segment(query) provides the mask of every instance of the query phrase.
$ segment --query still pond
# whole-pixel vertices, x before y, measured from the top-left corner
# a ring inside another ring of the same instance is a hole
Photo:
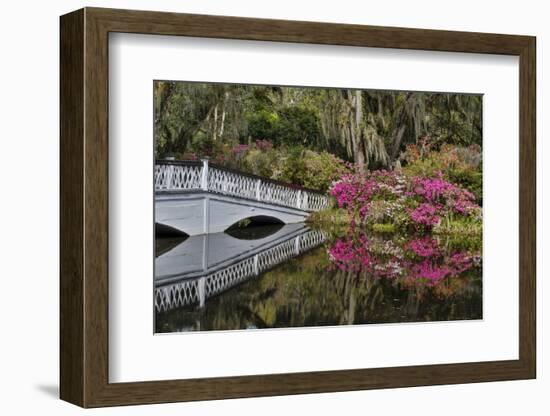
[[[184,238],[156,238],[156,249],[154,298],[155,302],[155,332],[173,332],[273,328],[482,319],[482,280],[481,257],[470,247],[463,247],[462,243],[439,237],[414,238],[402,235],[369,235],[358,231],[340,233],[317,227],[311,228],[304,224],[264,225],[232,230],[227,232]]]

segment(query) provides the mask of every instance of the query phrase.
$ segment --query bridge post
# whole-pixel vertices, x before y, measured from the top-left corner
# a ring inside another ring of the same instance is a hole
[[[295,254],[298,255],[300,254],[300,235],[298,235],[295,239]]]
[[[202,159],[203,167],[202,165],[201,176],[201,189],[205,191],[208,191],[208,169],[209,171],[208,163],[208,159]]]
[[[164,179],[165,185],[165,189],[172,189],[172,181],[174,170],[174,165],[168,165],[168,168],[166,173],[165,174]]]
[[[228,180],[227,173],[224,172],[223,174],[222,191],[223,193],[227,193],[228,185]]]
[[[300,190],[298,190],[297,197],[297,208],[300,209],[301,207],[301,197],[302,191]]]
[[[201,308],[204,307],[205,303],[206,293],[206,284],[205,286],[206,281],[206,277],[204,276],[197,281],[199,300],[199,304]]]
[[[258,255],[257,253],[254,257],[254,275],[257,276],[259,275],[259,260]]]
[[[256,196],[256,200],[260,201],[261,199],[260,191],[261,189],[261,181],[262,180],[258,179],[256,181],[256,193],[255,191]]]

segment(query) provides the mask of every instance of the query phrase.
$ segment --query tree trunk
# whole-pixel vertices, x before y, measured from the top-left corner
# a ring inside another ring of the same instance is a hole
[[[364,172],[365,168],[365,156],[362,143],[363,138],[362,129],[362,119],[363,115],[362,106],[362,93],[360,90],[356,90],[353,94],[350,90],[349,96],[352,112],[352,117],[350,117],[352,144],[354,156],[354,160],[360,172]]]
[[[399,153],[400,148],[401,146],[402,138],[403,138],[406,126],[405,125],[401,125],[395,132],[394,134],[393,143],[392,155],[391,156],[392,161],[396,159]]]
[[[225,107],[222,112],[221,123],[220,125],[219,136],[221,138],[223,134],[224,130],[224,127],[226,115]]]
[[[213,141],[216,141],[217,137],[217,131],[218,109],[218,105],[216,104],[214,108],[214,116],[212,133],[212,137]]]
[[[226,91],[224,94],[224,100],[222,109],[221,126],[220,124],[219,137],[221,138],[223,135],[225,122],[226,116],[226,106],[229,95],[228,91],[227,93]]]

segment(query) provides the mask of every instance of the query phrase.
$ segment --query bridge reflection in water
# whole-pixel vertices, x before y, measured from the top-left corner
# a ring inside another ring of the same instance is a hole
[[[207,299],[255,277],[270,269],[320,245],[326,240],[324,231],[310,229],[302,223],[271,227],[272,233],[254,239],[236,238],[228,233],[216,233],[191,236],[179,244],[160,251],[155,261],[154,301],[156,312],[162,312],[188,305],[204,306]]]

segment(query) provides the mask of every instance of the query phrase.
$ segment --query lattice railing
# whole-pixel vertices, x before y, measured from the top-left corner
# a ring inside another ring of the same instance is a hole
[[[155,164],[155,190],[172,190],[179,189],[183,190],[200,189],[201,187],[202,173],[203,166],[198,164],[188,165],[160,164]]]
[[[226,195],[236,196],[251,199],[257,199],[257,188],[259,180],[253,178],[217,168],[209,168],[208,173],[208,191],[219,193]]]
[[[267,270],[322,244],[327,237],[321,230],[311,230],[307,232],[294,237],[268,249],[215,272],[198,278],[189,279],[176,283],[155,288],[154,298],[156,312],[162,312],[186,305],[198,304],[203,306],[206,299],[229,289],[246,280],[256,276]]]
[[[218,167],[209,166],[207,159],[200,162],[156,163],[155,168],[155,190],[162,191],[201,190],[227,195],[256,200],[261,202],[275,204],[300,209],[306,211],[318,211],[329,207],[330,201],[328,196],[308,190],[295,188],[268,180],[243,174]]]
[[[200,302],[199,287],[199,280],[185,280],[181,282],[167,286],[156,288],[154,296],[155,307],[157,311],[165,311],[173,309],[183,305],[194,304]]]

